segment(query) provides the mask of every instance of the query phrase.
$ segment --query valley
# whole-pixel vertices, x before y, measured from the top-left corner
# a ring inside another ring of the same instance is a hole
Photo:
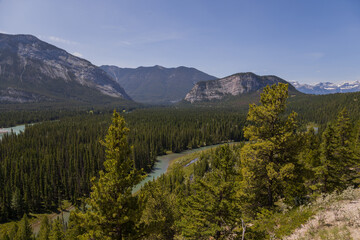
[[[101,48],[82,55],[79,51],[95,45],[96,40],[88,37],[78,42],[52,36],[0,33],[0,240],[138,239],[321,239],[359,239],[359,231],[360,137],[360,102],[359,82],[305,84],[292,80],[302,78],[311,81],[310,77],[334,80],[338,65],[322,75],[319,62],[328,54],[295,52],[285,55],[293,60],[294,67],[280,66],[278,61],[283,61],[275,47],[272,54],[257,45],[250,55],[237,47],[249,44],[254,31],[248,31],[237,38],[237,45],[231,47],[231,34],[225,34],[229,48],[214,55],[208,50],[199,55],[188,51],[177,52],[178,42],[187,40],[196,32],[189,28],[180,35],[175,31],[165,35],[153,33],[128,39],[122,37],[142,28],[115,28],[125,35],[103,40]],[[217,50],[211,37],[199,42],[191,38],[200,48]],[[141,65],[129,58],[130,49],[141,52]],[[311,71],[305,74],[299,61],[303,58],[309,59],[302,64],[312,64]],[[114,31],[114,27],[106,24],[92,30],[92,37],[94,31]],[[185,56],[193,61],[183,61],[197,67],[186,67],[179,59]],[[345,73],[337,81],[356,76]],[[268,54],[266,61],[257,55],[264,52]],[[205,35],[209,35],[218,27],[210,27]],[[235,13],[225,18],[238,17],[243,14]],[[152,50],[156,46],[167,46],[160,50]],[[176,65],[164,68],[163,63]],[[356,69],[350,64],[346,70]]]

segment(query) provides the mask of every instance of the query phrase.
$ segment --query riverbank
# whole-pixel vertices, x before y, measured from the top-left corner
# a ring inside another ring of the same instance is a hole
[[[147,182],[157,178],[168,171],[170,169],[171,169],[174,162],[177,162],[177,160],[188,155],[196,153],[210,149],[215,148],[224,144],[233,144],[237,142],[231,142],[229,143],[223,143],[214,145],[206,146],[194,149],[188,150],[183,151],[179,153],[172,153],[165,155],[159,156],[156,158],[157,160],[153,168],[152,172],[149,173],[146,178],[142,181],[136,186],[134,187],[132,192],[135,193],[140,190],[143,185]]]
[[[5,134],[15,133],[13,134],[18,134],[24,131],[25,131],[25,125],[20,125],[16,126],[8,128],[1,128],[0,131],[0,141]]]

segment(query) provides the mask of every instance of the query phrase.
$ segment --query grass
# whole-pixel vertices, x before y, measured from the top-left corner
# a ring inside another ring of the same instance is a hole
[[[314,209],[308,207],[304,207],[300,206],[300,207],[295,208],[281,212],[272,212],[268,210],[263,210],[258,216],[257,220],[255,224],[255,228],[265,233],[269,239],[279,239],[290,234],[297,228],[308,221],[315,213]]]
[[[17,224],[22,220],[20,219],[18,220],[9,222],[1,224],[0,225],[0,236],[2,236],[6,233],[9,233],[15,224]],[[29,217],[29,221],[30,225],[36,222],[42,218],[43,216],[50,215],[46,213],[42,214],[31,214],[31,213],[27,216]]]
[[[44,216],[48,216],[49,218],[53,217],[54,220],[58,213],[40,213],[34,214],[36,213],[30,213],[29,215],[28,213],[29,220],[29,224],[32,225],[41,221]],[[4,235],[5,233],[9,233],[15,224],[19,223],[22,220],[16,220],[18,221],[13,221],[1,224],[0,225],[0,237]],[[61,204],[61,208],[60,206],[58,210],[60,214],[61,210],[64,210],[72,208],[72,206],[71,202],[67,200],[63,200]]]

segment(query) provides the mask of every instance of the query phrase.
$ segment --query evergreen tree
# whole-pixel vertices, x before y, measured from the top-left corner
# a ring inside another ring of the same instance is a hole
[[[338,114],[335,128],[338,144],[337,148],[336,155],[339,160],[341,174],[340,181],[341,189],[343,190],[349,186],[354,184],[353,181],[356,177],[357,173],[355,171],[354,167],[358,161],[356,154],[355,148],[356,146],[356,142],[353,129],[354,127],[348,115],[346,108],[343,108]]]
[[[12,195],[11,202],[11,208],[14,213],[15,213],[15,217],[20,218],[23,213],[23,204],[22,197],[18,188],[16,188]]]
[[[224,239],[233,238],[239,235],[240,230],[239,225],[241,216],[240,205],[240,201],[237,197],[237,191],[239,190],[238,179],[236,168],[236,159],[233,155],[228,145],[221,147],[215,154],[215,159],[212,165],[212,170],[191,186],[190,196],[183,200],[180,200],[180,218],[177,223],[181,233],[186,239]]]
[[[44,216],[41,222],[41,225],[40,230],[38,234],[38,239],[41,240],[49,240],[50,232],[50,225],[49,220],[47,216]]]
[[[285,109],[288,96],[288,84],[278,83],[280,84],[265,87],[261,96],[260,105],[251,104],[248,113],[247,120],[252,124],[244,128],[244,135],[250,142],[243,147],[241,151],[242,170],[243,180],[243,189],[246,196],[250,201],[249,208],[252,209],[265,206],[272,207],[277,199],[283,196],[289,201],[294,200],[297,196],[302,194],[302,185],[300,177],[300,167],[296,159],[301,145],[299,141],[302,137],[296,132],[297,126],[296,118],[297,114],[293,112],[286,117],[283,114]]]
[[[314,128],[310,128],[306,134],[304,143],[301,150],[300,156],[300,160],[304,167],[303,176],[304,182],[306,187],[309,192],[313,193],[317,192],[321,187],[319,185],[318,176],[319,174],[317,172],[322,166],[320,159],[320,139],[318,134],[316,134]]]
[[[83,223],[83,216],[77,208],[76,210],[70,213],[69,221],[68,223],[68,227],[66,230],[66,232],[65,239],[69,240],[78,239],[78,237],[86,233],[86,230]]]
[[[322,191],[327,192],[331,192],[337,189],[344,189],[349,185],[353,184],[352,180],[356,179],[356,174],[353,167],[356,162],[356,156],[354,148],[355,146],[355,140],[352,134],[354,131],[347,113],[346,109],[344,109],[338,113],[336,123],[329,123],[322,136],[321,151],[321,166],[317,167],[317,172],[322,184]]]
[[[19,228],[18,226],[19,225],[15,223],[12,227],[8,235],[10,239],[15,239],[17,233]]]
[[[52,223],[51,230],[49,236],[49,240],[64,240],[65,238],[63,227],[63,224],[59,221],[61,220],[57,219]]]
[[[173,206],[172,202],[176,201],[169,192],[167,192],[163,186],[162,188],[158,182],[152,182],[142,189],[140,194],[143,199],[144,203],[144,208],[141,219],[141,223],[144,225],[142,233],[142,237],[147,239],[168,240],[173,239],[175,233],[174,224],[175,219]]]
[[[31,240],[32,238],[32,230],[28,220],[28,218],[26,214],[25,213],[22,219],[19,224],[19,227],[15,236],[14,240]]]
[[[11,240],[10,236],[6,233],[0,238],[2,240]]]
[[[141,171],[135,169],[133,160],[130,158],[131,150],[128,144],[127,138],[129,130],[126,126],[124,118],[114,111],[112,121],[105,139],[102,143],[106,150],[106,159],[104,163],[104,171],[100,171],[98,180],[93,179],[92,184],[92,191],[87,202],[90,207],[83,216],[83,225],[87,232],[80,237],[87,239],[127,239],[136,237],[136,230],[137,224],[141,215],[138,204],[138,198],[132,195],[132,190],[134,186],[142,180]]]

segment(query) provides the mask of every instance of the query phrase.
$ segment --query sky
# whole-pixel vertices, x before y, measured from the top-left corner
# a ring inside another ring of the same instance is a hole
[[[132,68],[159,65],[166,67],[175,67],[182,66],[193,67],[217,77],[223,77],[240,72],[253,72],[260,75],[275,75],[289,81],[297,81],[301,83],[360,81],[360,0],[179,0],[60,0],[0,0],[0,32],[11,34],[30,34],[61,48],[75,55],[86,59],[96,65],[113,65]]]

